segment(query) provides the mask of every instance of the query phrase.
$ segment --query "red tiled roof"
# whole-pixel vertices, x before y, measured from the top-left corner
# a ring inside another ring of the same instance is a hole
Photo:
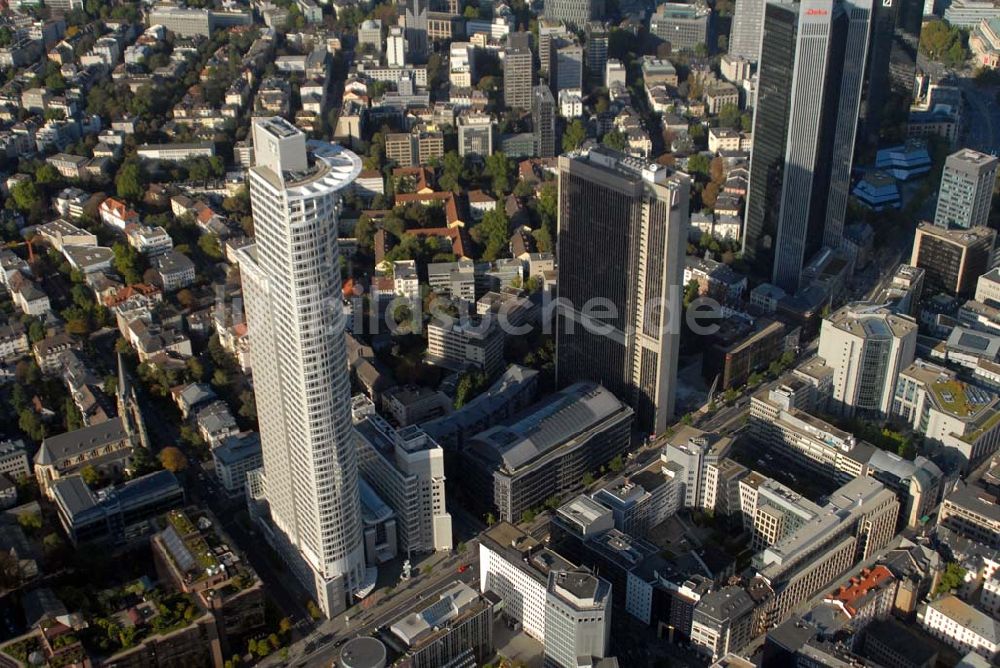
[[[860,577],[852,577],[847,585],[840,586],[828,596],[828,599],[842,603],[846,611],[852,616],[858,613],[858,609],[863,602],[861,601],[870,591],[879,587],[884,583],[894,577],[890,570],[881,564],[871,569],[864,568],[861,572]]]

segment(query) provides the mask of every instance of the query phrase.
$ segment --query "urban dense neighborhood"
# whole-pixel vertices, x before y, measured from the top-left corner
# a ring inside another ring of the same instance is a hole
[[[1000,665],[1000,34],[1000,6],[989,0],[0,0],[0,667],[341,666],[345,668],[982,667]]]

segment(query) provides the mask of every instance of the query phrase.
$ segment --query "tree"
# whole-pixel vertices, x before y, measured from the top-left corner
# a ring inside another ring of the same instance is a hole
[[[48,163],[44,163],[35,170],[35,179],[37,183],[44,184],[54,183],[60,180],[60,175],[54,166]]]
[[[482,258],[488,261],[494,260],[501,256],[508,247],[509,239],[509,222],[505,209],[499,206],[493,210],[487,211],[479,225],[474,228],[478,237],[485,246]]]
[[[537,513],[532,509],[528,509],[523,511],[521,517],[521,523],[530,523],[534,521],[537,517]]]
[[[31,512],[18,515],[18,522],[22,529],[29,534],[32,534],[43,526],[42,516],[37,512]]]
[[[485,161],[484,174],[490,178],[494,195],[501,197],[509,193],[512,186],[511,182],[514,169],[512,163],[503,152],[497,152],[487,156]]]
[[[627,147],[627,140],[624,134],[618,130],[612,130],[604,135],[602,139],[603,144],[608,147],[618,151],[624,151]]]
[[[582,484],[586,487],[590,487],[595,481],[594,476],[590,472],[586,472],[582,479]]]
[[[722,106],[719,111],[718,118],[720,126],[728,128],[736,128],[740,127],[742,117],[738,105],[729,103]]]
[[[613,473],[617,473],[621,471],[624,467],[624,463],[621,455],[616,455],[609,463],[609,468]]]
[[[568,152],[577,149],[586,140],[586,129],[583,123],[580,119],[574,119],[567,127],[563,135],[562,142],[563,151]]]
[[[117,242],[112,246],[113,254],[113,265],[115,269],[129,285],[141,282],[143,270],[142,263],[142,257],[136,249],[127,243]]]
[[[188,464],[187,458],[181,450],[174,446],[167,446],[160,451],[159,458],[161,463],[166,470],[176,473],[187,468]]]
[[[287,617],[283,617],[279,622],[279,633],[284,634],[282,635],[289,633],[293,627],[292,621]]]
[[[485,520],[488,527],[492,527],[496,522],[495,517],[492,512],[488,512],[486,516]]]
[[[100,475],[96,469],[91,465],[86,465],[80,472],[81,476],[86,484],[91,487],[94,487],[100,483]]]
[[[454,151],[449,151],[442,157],[442,173],[438,180],[439,187],[443,190],[455,192],[461,192],[463,188],[463,182],[469,175],[466,170],[465,159]]]
[[[949,562],[941,576],[934,593],[938,595],[957,589],[961,586],[965,579],[966,571],[961,565],[956,562]]]
[[[36,206],[41,203],[41,195],[33,180],[24,180],[17,183],[10,191],[13,200],[17,208],[25,212],[30,211]]]
[[[699,174],[706,177],[708,176],[710,167],[710,161],[706,155],[698,153],[688,158],[687,165],[687,172],[694,174]]]
[[[223,256],[218,236],[212,233],[205,233],[200,236],[198,240],[198,247],[206,256],[213,260],[220,260]]]
[[[133,161],[129,161],[124,163],[117,173],[115,180],[116,191],[118,196],[129,201],[138,201],[143,197],[144,191],[139,164]]]

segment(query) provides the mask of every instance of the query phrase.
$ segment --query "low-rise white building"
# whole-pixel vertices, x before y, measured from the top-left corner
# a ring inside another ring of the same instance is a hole
[[[962,652],[974,652],[991,661],[1000,650],[1000,621],[966,603],[953,595],[947,595],[921,607],[918,611],[918,621],[926,632]]]

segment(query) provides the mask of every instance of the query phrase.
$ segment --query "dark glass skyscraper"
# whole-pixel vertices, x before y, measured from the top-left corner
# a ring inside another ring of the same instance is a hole
[[[911,98],[913,93],[917,54],[923,16],[923,2],[919,0],[882,0],[874,3],[869,52],[866,64],[862,108],[860,114],[863,140],[873,145],[877,142],[893,95]]]
[[[823,245],[838,247],[841,241],[855,132],[871,14],[871,0],[841,3],[834,0],[804,0],[800,3],[778,0],[766,3],[758,75],[758,93],[754,124],[754,150],[751,160],[743,254],[759,277],[770,277],[773,283],[790,293],[798,289],[802,267]]]
[[[798,13],[794,4],[767,3],[764,8],[764,33],[766,37],[761,44],[753,134],[754,140],[746,209],[743,255],[758,276],[770,276],[773,268],[775,243],[777,234],[779,206],[783,177],[798,28]]]
[[[559,267],[556,354],[556,381],[561,387],[582,380],[598,381],[635,410],[638,425],[648,432],[662,432],[673,415],[680,332],[681,298],[690,187],[690,179],[682,174],[669,175],[667,169],[597,146],[587,153],[564,155],[559,158]]]

